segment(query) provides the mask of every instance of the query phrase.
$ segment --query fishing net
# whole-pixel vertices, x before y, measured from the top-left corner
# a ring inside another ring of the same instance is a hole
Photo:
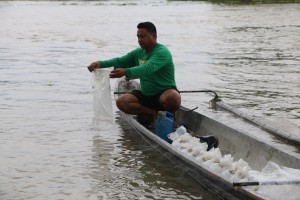
[[[93,89],[93,102],[94,118],[93,123],[95,124],[107,122],[113,123],[114,121],[112,102],[110,87],[109,76],[110,70],[106,69],[96,69],[96,70],[92,72],[91,80],[91,84]]]

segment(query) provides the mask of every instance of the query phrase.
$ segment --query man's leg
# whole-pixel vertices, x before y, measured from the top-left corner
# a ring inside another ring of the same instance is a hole
[[[144,106],[139,103],[139,101],[136,96],[133,95],[129,93],[126,93],[118,98],[116,102],[117,107],[122,111],[129,114],[137,114],[150,115],[154,117],[152,118],[156,117],[157,113],[158,112],[154,109],[149,108]]]
[[[161,94],[159,101],[160,99],[160,103],[165,107],[167,111],[174,113],[180,108],[181,102],[181,97],[178,91],[174,89],[170,89],[165,91]]]

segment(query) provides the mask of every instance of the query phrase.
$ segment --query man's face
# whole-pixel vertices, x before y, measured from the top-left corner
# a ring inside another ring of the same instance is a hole
[[[147,50],[148,49],[153,47],[153,46],[156,42],[156,35],[155,33],[151,33],[146,30],[147,29],[141,28],[140,30],[139,28],[137,32],[138,42],[141,47],[142,48]]]

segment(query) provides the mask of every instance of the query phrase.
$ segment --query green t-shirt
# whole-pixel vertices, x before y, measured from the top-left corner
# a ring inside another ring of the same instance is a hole
[[[153,50],[150,52],[146,52],[143,48],[138,48],[121,57],[115,58],[108,60],[103,61],[99,61],[101,69],[102,68],[112,67],[117,68],[126,68],[126,76],[129,78],[140,78],[141,91],[144,95],[149,96],[153,96],[160,93],[165,90],[176,87],[174,65],[171,53],[164,45],[157,43]]]

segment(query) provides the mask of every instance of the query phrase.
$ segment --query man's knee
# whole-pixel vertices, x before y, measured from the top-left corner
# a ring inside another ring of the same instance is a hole
[[[123,101],[121,97],[119,97],[116,101],[116,105],[119,109],[123,111],[124,103],[124,99]]]
[[[169,99],[167,107],[169,106],[171,110],[175,111],[179,109],[181,104],[181,99],[180,95],[174,95],[176,96],[169,97]]]
[[[172,89],[173,90],[168,90],[164,93],[162,94],[161,98],[161,102],[166,108],[168,110],[172,112],[174,112],[180,108],[181,102],[181,97],[179,93],[176,90]]]
[[[128,94],[124,94],[126,95],[123,95],[119,97],[118,98],[116,101],[116,105],[118,108],[120,110],[127,113],[128,111],[128,106],[129,102],[128,101],[128,97],[125,96]]]
[[[131,103],[134,103],[138,101],[133,95],[129,94],[125,94],[121,96],[116,100],[116,106],[122,111],[126,113],[130,113],[132,108],[130,107]]]

